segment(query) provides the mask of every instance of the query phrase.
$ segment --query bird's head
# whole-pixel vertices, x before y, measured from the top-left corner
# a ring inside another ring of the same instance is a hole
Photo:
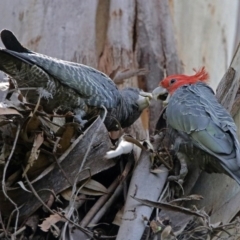
[[[124,89],[120,91],[121,96],[121,100],[117,107],[117,108],[111,110],[112,114],[118,119],[120,123],[122,128],[128,127],[136,121],[139,117],[144,109],[148,107],[152,98],[152,94],[150,93],[144,92],[136,88],[132,88],[130,87],[128,88],[124,88]],[[113,121],[114,123],[115,125],[115,121]]]
[[[140,111],[144,110],[145,108],[149,107],[151,99],[152,99],[152,93],[145,92],[143,91],[139,91],[138,99],[137,102],[139,110]]]
[[[194,84],[198,82],[207,82],[207,81],[209,78],[209,74],[206,72],[205,67],[203,67],[198,71],[194,71],[196,72],[195,74],[190,76],[186,75],[171,75],[162,80],[157,88],[153,90],[152,94],[154,99],[159,100],[157,99],[164,100],[164,97],[165,99],[168,93],[170,97],[176,90],[184,85],[190,84]]]
[[[141,112],[150,105],[150,102],[152,98],[152,93],[145,92],[141,90],[136,88],[128,87],[129,88],[125,88],[122,90],[120,92],[122,96],[123,102],[126,102],[128,107],[127,108],[131,111],[133,110]]]

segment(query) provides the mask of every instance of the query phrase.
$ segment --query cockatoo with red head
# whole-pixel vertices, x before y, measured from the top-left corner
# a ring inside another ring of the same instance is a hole
[[[192,76],[182,75],[172,75],[167,77],[161,81],[159,86],[153,92],[153,97],[156,99],[160,99],[162,95],[168,93],[166,115],[166,119],[168,127],[176,131],[183,139],[187,140],[195,147],[201,150],[209,156],[208,167],[210,163],[213,170],[204,168],[209,172],[222,172],[226,173],[234,179],[240,184],[240,146],[238,141],[237,130],[235,123],[227,110],[218,102],[212,89],[208,86],[207,81],[209,76],[204,67],[193,75]]]

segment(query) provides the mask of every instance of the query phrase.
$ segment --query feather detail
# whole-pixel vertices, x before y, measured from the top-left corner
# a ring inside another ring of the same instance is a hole
[[[202,68],[197,71],[198,70],[192,69],[196,72],[195,74],[190,76],[186,75],[171,75],[167,77],[160,82],[160,86],[168,90],[169,93],[172,94],[180,87],[184,85],[188,85],[193,84],[200,82],[202,82],[207,83],[209,76],[208,72],[205,69],[205,67],[202,67]]]
[[[205,68],[206,67],[203,67],[197,71],[196,69],[192,69],[197,73],[194,75],[190,77],[193,78],[200,80],[198,81],[207,82],[209,79],[209,75]]]

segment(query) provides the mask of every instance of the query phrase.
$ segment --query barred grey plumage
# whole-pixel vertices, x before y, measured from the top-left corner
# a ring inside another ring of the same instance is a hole
[[[60,106],[64,110],[74,110],[75,112],[88,114],[91,110],[95,108],[99,109],[103,106],[108,110],[108,114],[105,123],[108,130],[118,130],[117,121],[121,124],[121,127],[128,127],[139,117],[143,109],[149,106],[149,99],[145,95],[141,96],[141,90],[133,88],[127,88],[119,91],[113,81],[103,73],[95,69],[82,64],[65,61],[30,51],[22,46],[11,31],[4,29],[1,33],[1,38],[4,44],[7,49],[0,49],[0,69],[9,75],[17,81],[18,87],[34,87],[44,89],[44,91],[39,91],[42,96],[41,104],[43,105],[45,111],[51,111]],[[28,100],[35,103],[37,99],[36,93],[28,91],[27,96]]]
[[[167,123],[170,129],[173,129],[174,136],[180,136],[183,141],[181,143],[191,144],[197,149],[202,150],[202,161],[198,164],[208,172],[213,172],[226,173],[233,178],[240,184],[240,146],[238,140],[236,125],[228,112],[217,100],[212,89],[207,85],[200,81],[194,84],[188,84],[186,79],[186,84],[176,89],[169,99],[166,114]],[[183,148],[180,150],[194,158],[194,154],[188,154],[188,150]],[[155,94],[156,93],[161,91],[158,89],[154,89]]]

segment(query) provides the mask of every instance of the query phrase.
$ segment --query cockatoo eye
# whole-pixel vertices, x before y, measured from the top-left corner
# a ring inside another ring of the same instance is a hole
[[[171,79],[170,81],[170,85],[174,84],[176,81],[176,79]]]

